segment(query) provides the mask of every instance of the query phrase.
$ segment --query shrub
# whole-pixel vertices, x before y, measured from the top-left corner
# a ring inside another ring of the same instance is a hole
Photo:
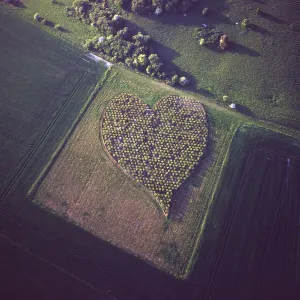
[[[144,14],[148,12],[149,11],[149,7],[146,6],[146,0],[132,0],[131,5],[131,11],[134,13],[140,14]]]
[[[166,77],[166,73],[164,72],[157,72],[157,75],[159,79],[165,79]]]
[[[180,77],[179,80],[180,85],[185,86],[189,84],[189,80],[185,77]]]
[[[42,19],[38,13],[35,13],[34,18],[34,20],[38,21],[38,22],[42,20],[40,19]]]
[[[125,59],[125,65],[131,68],[133,67],[133,59],[128,57],[128,58]]]
[[[259,8],[257,8],[255,12],[256,12],[256,14],[261,16],[264,17],[266,16],[266,13]]]
[[[176,74],[172,76],[171,80],[173,85],[175,85],[179,83],[179,76]]]
[[[155,71],[159,71],[161,68],[163,64],[162,63],[158,55],[156,54],[150,54],[148,58],[150,63],[152,67]]]
[[[92,39],[88,39],[83,45],[83,47],[85,50],[89,50],[90,51],[94,49],[94,41]]]
[[[206,42],[204,38],[200,38],[199,43],[202,47],[203,46],[207,43]]]
[[[251,27],[251,23],[249,19],[245,18],[247,19],[244,19],[241,23],[241,28],[244,29],[249,29]]]
[[[169,78],[168,77],[165,81],[165,83],[171,86],[173,86],[174,85],[171,79]]]
[[[91,51],[96,51],[100,53],[102,57],[106,57],[111,61],[124,63],[127,67],[139,70],[153,77],[157,77],[164,80],[166,77],[165,73],[161,72],[163,64],[158,55],[154,53],[150,46],[151,36],[139,32],[135,34],[131,33],[128,27],[124,27],[124,20],[122,16],[114,10],[109,7],[109,2],[106,0],[98,1],[100,0],[77,0],[73,2],[73,7],[66,7],[67,14],[92,26],[101,33],[91,39],[88,39],[83,45],[84,49]],[[137,0],[136,5],[146,4],[149,5],[149,0]],[[155,5],[163,4],[162,0],[157,0]],[[171,74],[169,78],[171,81]]]
[[[155,11],[155,15],[157,15],[157,16],[161,14],[162,13],[162,9],[159,7],[157,7]]]
[[[128,0],[116,0],[114,1],[117,6],[117,7],[121,8],[126,9],[129,7],[130,3],[130,1]]]
[[[209,10],[206,6],[202,11],[202,15],[205,16],[207,16],[209,12]]]
[[[89,1],[87,0],[75,0],[73,3],[73,7],[77,7],[78,8],[83,7],[89,5]]]
[[[164,1],[162,0],[152,0],[152,7],[154,8],[158,8],[162,9],[164,5]]]
[[[146,73],[150,75],[152,74],[154,70],[153,69],[151,65],[148,65],[146,69]]]
[[[227,95],[223,95],[223,98],[222,98],[224,102],[228,102],[229,100],[229,96]]]
[[[219,44],[219,48],[223,50],[224,50],[228,49],[229,45],[229,40],[227,35],[223,35],[220,37]]]

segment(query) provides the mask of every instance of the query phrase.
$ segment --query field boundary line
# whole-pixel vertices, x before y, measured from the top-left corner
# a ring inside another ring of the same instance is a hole
[[[61,115],[62,111],[64,110],[66,106],[70,101],[74,94],[79,88],[82,83],[86,77],[87,76],[87,72],[85,72],[85,74],[80,78],[78,83],[74,88],[69,98],[66,98],[66,99],[59,110],[49,124],[44,132],[36,143],[32,144],[28,144],[23,142],[18,139],[7,133],[3,132],[0,129],[0,134],[1,134],[22,145],[26,147],[35,147],[39,145],[44,136],[49,130],[49,128],[51,129],[54,125],[58,118],[57,116]]]
[[[217,246],[216,253],[216,258],[213,264],[212,270],[208,286],[208,291],[206,295],[205,299],[211,299],[214,284],[214,280],[224,253],[224,249],[228,241],[228,237],[231,231],[233,220],[236,214],[239,204],[238,197],[241,191],[240,185],[233,199],[229,204],[227,211],[225,220],[224,225],[220,232],[221,236],[219,245]],[[254,149],[256,147],[252,147],[248,153],[247,159],[240,182],[243,182],[246,175],[250,166],[250,162],[253,155]]]
[[[22,173],[24,170],[28,165],[34,155],[38,150],[40,145],[44,141],[55,124],[67,106],[70,102],[75,93],[77,92],[85,79],[86,79],[88,72],[86,71],[82,77],[80,79],[78,83],[72,92],[71,96],[65,101],[63,105],[59,111],[53,119],[44,133],[39,140],[33,147],[34,147],[30,154],[29,154],[25,160],[25,161],[13,178],[13,182],[4,192],[1,196],[0,199],[0,203],[5,201],[5,199],[15,186],[17,178],[19,178]]]
[[[295,160],[299,160],[300,158],[300,156],[290,155],[288,155],[288,153],[281,151],[276,150],[268,147],[259,145],[257,148],[263,151],[268,153],[273,154],[280,156],[282,156],[286,158],[294,158]],[[300,145],[299,146],[300,148]]]
[[[72,93],[72,92],[68,95],[64,96],[57,94],[50,90],[46,88],[40,86],[34,83],[29,80],[26,80],[26,79],[22,77],[17,74],[11,72],[4,69],[0,68],[3,73],[5,73],[10,76],[22,81],[31,85],[36,89],[45,91],[46,92],[53,95],[54,96],[58,98],[67,100],[70,96]],[[73,87],[76,88],[76,87],[77,86]]]
[[[84,70],[92,73],[97,74],[97,72],[90,69],[82,66],[64,56],[57,54],[57,51],[52,51],[52,52],[55,56],[68,62],[75,66],[76,66]],[[23,39],[15,30],[10,28],[10,30],[9,31],[4,29],[5,30],[1,29],[5,32],[13,32],[14,35],[17,36],[18,39],[22,39],[22,40],[24,44],[30,45],[32,44],[27,42],[29,41]],[[38,41],[40,38],[41,37],[45,35],[45,34],[41,29],[41,32],[39,32],[32,42],[32,43],[37,45],[39,47]],[[9,47],[13,48],[18,51],[22,52],[23,51],[22,50],[18,48],[8,44],[5,45],[9,45]],[[81,57],[85,54],[83,53],[75,53],[79,56],[77,57]],[[33,56],[35,55],[39,56],[38,55],[34,53],[32,53],[28,54]],[[71,49],[70,45],[67,45],[67,49]],[[25,55],[26,53],[23,52]],[[53,38],[53,36],[50,37]]]
[[[269,250],[270,246],[271,240],[275,233],[274,230],[275,225],[278,220],[279,211],[280,209],[283,205],[283,196],[285,192],[286,188],[285,182],[286,184],[288,173],[289,167],[287,164],[285,171],[285,176],[284,176],[282,185],[279,198],[276,206],[276,210],[274,216],[267,243],[264,251],[263,258],[260,268],[259,274],[257,278],[256,294],[258,294],[259,288],[260,288],[263,275],[263,272],[265,267],[267,254]]]
[[[58,266],[57,264],[53,263],[35,252],[31,251],[26,247],[14,241],[5,235],[1,233],[0,232],[0,236],[4,239],[8,241],[12,244],[20,249],[25,252],[31,255],[48,264],[74,278],[78,281],[84,284],[95,291],[100,295],[110,297],[107,299],[114,299],[109,296],[109,290],[108,290],[105,292],[100,290],[93,285],[89,283],[72,273]]]
[[[103,74],[101,75],[102,79],[98,80],[98,83],[96,84],[94,89],[87,100],[82,107],[76,118],[73,122],[63,139],[62,141],[57,147],[51,158],[40,173],[36,180],[32,185],[29,191],[28,192],[28,196],[31,197],[31,196],[37,189],[43,179],[48,173],[58,157],[71,137],[71,136],[74,132],[77,126],[85,114],[87,110],[102,86],[106,79],[106,72],[110,71],[106,70],[107,71]],[[87,73],[86,71],[85,76]]]
[[[12,182],[13,180],[13,179],[9,173],[8,171],[3,168],[0,168],[0,173],[2,172],[4,174],[5,178],[5,180],[1,182],[0,183],[0,189],[8,182]]]
[[[191,240],[189,244],[189,248],[193,250],[190,251],[190,257],[188,261],[184,270],[182,270],[180,278],[185,279],[190,273],[194,264],[195,257],[197,254],[197,252],[201,246],[202,231],[205,226],[207,212],[208,212],[211,199],[209,197],[205,197],[207,190],[213,190],[217,181],[211,173],[207,178],[207,182],[205,182],[205,177],[201,179],[200,185],[196,187],[192,186],[190,201],[199,201],[199,196],[201,199],[201,191],[203,194],[203,189],[204,187],[204,199],[208,198],[204,203],[203,209],[206,213],[201,217],[200,217],[192,236]],[[215,140],[218,138],[209,130],[207,149],[207,157],[203,157],[203,162],[204,166],[199,170],[199,174],[203,172],[206,174],[210,166],[216,166],[217,160],[222,160],[222,151],[214,152],[217,148],[209,149],[210,146],[215,147]],[[225,148],[225,140],[222,141],[224,142],[220,144],[220,150]],[[202,184],[206,185],[206,190],[205,188]],[[231,134],[227,133],[226,137]],[[210,153],[212,156],[210,157]]]
[[[239,263],[235,264],[239,266],[246,247],[248,246],[247,243],[247,238],[249,235],[251,228],[252,223],[253,225],[254,218],[252,217],[250,221],[249,219],[249,225],[247,229],[246,231],[245,229],[245,235],[243,235],[243,239],[244,238],[246,242],[245,241],[241,248],[242,250],[238,255],[238,262]],[[252,216],[255,216],[257,211],[260,207],[261,201],[256,201],[256,202],[253,209]],[[257,150],[261,151],[260,146],[260,145],[253,147],[253,154],[250,160],[250,167],[251,165],[251,161],[254,154]],[[260,186],[262,187],[260,190],[260,194],[264,191],[263,187],[264,188],[265,183],[264,180]],[[245,182],[241,181],[238,189],[240,190],[240,185],[243,185],[244,183]],[[264,169],[264,172],[267,172],[267,167],[265,171]],[[235,274],[234,278],[236,278],[237,274]]]
[[[47,122],[51,120],[52,119],[46,119],[37,114],[30,112],[12,103],[9,103],[9,102],[2,99],[0,99],[0,102],[4,103],[10,106],[27,114],[40,120],[44,122]]]
[[[195,239],[192,253],[188,264],[185,270],[183,275],[180,277],[183,279],[187,277],[191,272],[194,265],[194,261],[199,253],[197,253],[201,247],[202,239],[206,225],[207,220],[209,217],[211,208],[213,204],[216,193],[220,184],[220,180],[225,167],[226,167],[226,163],[225,163],[228,159],[230,147],[233,138],[236,132],[239,127],[236,127],[233,133],[228,133],[224,139],[220,150],[214,162],[215,166],[219,161],[220,163],[221,167],[218,177],[214,176],[214,173],[211,174],[209,178],[209,183],[213,180],[213,184],[209,184],[211,191],[211,195],[207,201],[206,212],[202,220],[200,220],[197,226],[197,230],[195,234]],[[226,138],[231,135],[231,138],[229,142],[226,142]],[[227,151],[222,152],[223,149],[227,149]]]
[[[295,279],[296,279],[295,283],[296,285],[299,284],[299,276],[300,270],[299,272],[300,260],[300,250],[299,252],[300,246],[300,229],[299,231],[300,225],[300,204],[298,201],[298,208],[297,210],[298,214],[298,218],[296,218],[297,224],[295,225],[296,233],[296,239],[297,237],[296,244],[296,266],[298,266],[298,269],[297,267],[295,268],[296,274]],[[298,185],[298,191],[300,190]]]
[[[5,168],[0,167],[0,172],[4,173],[4,175],[7,175],[5,176],[9,175],[9,174],[8,170],[4,169]]]
[[[28,144],[23,142],[9,134],[0,130],[0,135],[4,136],[9,139],[25,147],[29,148],[33,148],[37,145],[35,144]]]
[[[37,228],[30,226],[31,225],[28,221],[24,221],[24,220],[0,208],[0,214],[11,221],[21,226],[21,224],[34,234],[41,237],[46,240],[56,243],[60,247],[71,253],[79,258],[87,261],[92,264],[98,269],[110,275],[114,276],[118,278],[125,283],[127,283],[132,286],[137,287],[141,291],[145,291],[149,295],[155,297],[151,299],[165,300],[159,296],[155,295],[150,291],[142,286],[138,284],[136,284],[132,281],[127,279],[120,273],[110,271],[108,267],[102,267],[99,263],[94,260],[89,260],[79,252],[81,251],[73,248],[69,245],[58,240],[54,237],[42,231]],[[51,264],[56,265],[49,260],[40,255],[33,252],[31,253],[35,254]],[[17,244],[22,248],[27,249],[23,244],[12,241]],[[60,270],[71,273],[64,268],[57,266]],[[7,236],[0,232],[0,236],[6,237]]]
[[[41,61],[53,67],[55,67],[61,70],[63,70],[69,73],[72,71],[67,69],[66,69],[60,66],[53,63],[54,62],[49,62],[48,60],[41,57],[34,53],[31,53],[20,49],[13,46],[9,44],[2,44],[3,47],[8,47],[16,51],[28,56],[33,57],[36,59]],[[87,71],[86,68],[85,71]]]

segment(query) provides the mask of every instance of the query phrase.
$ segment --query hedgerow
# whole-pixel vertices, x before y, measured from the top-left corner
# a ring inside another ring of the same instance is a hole
[[[79,0],[75,0],[72,7],[66,7],[67,15],[84,22],[96,28],[102,34],[90,39],[86,40],[83,46],[86,50],[97,52],[104,58],[115,63],[122,63],[126,66],[133,69],[147,74],[153,77],[165,80],[169,84],[174,85],[182,82],[179,80],[172,80],[173,76],[177,75],[175,71],[168,72],[164,69],[164,65],[157,53],[154,52],[151,37],[140,32],[134,33],[127,27],[123,18],[119,13],[109,7],[107,0],[99,1]]]

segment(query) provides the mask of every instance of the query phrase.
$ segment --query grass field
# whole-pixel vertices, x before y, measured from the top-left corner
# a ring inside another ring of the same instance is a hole
[[[0,71],[1,85],[0,89],[1,95],[0,101],[1,105],[0,116],[0,162],[1,190],[2,200],[13,191],[15,185],[26,173],[26,168],[43,168],[42,159],[45,159],[44,163],[51,158],[52,153],[63,138],[93,91],[101,74],[105,71],[105,67],[83,59],[83,53],[69,47],[66,43],[62,43],[37,28],[13,15],[9,8],[1,6],[0,30],[0,58],[1,64]],[[37,160],[41,160],[39,164],[35,165]]]
[[[72,0],[68,0],[58,1],[57,0],[58,4],[53,4],[52,1],[42,0],[43,1],[28,0],[23,1],[25,7],[22,9],[16,9],[16,12],[20,14],[25,18],[29,20],[33,23],[40,27],[44,30],[49,32],[68,41],[69,43],[77,45],[81,45],[87,38],[95,36],[96,32],[92,27],[71,19],[66,17],[65,6],[71,6],[73,2]],[[33,20],[33,17],[36,12],[42,17],[56,24],[60,24],[64,29],[64,31],[60,31],[48,26],[44,26]]]
[[[231,145],[228,161],[211,213],[207,228],[203,251],[208,248],[213,251],[203,257],[199,256],[199,262],[205,270],[205,274],[198,270],[206,290],[199,288],[202,299],[220,299],[220,296],[233,299],[281,299],[285,297],[292,299],[297,294],[300,262],[299,249],[300,234],[299,223],[299,199],[300,191],[299,187],[300,141],[287,136],[255,127],[242,126],[238,129]]]
[[[222,99],[223,95],[228,95],[231,102],[245,106],[244,111],[256,117],[271,120],[295,127],[299,126],[299,103],[300,83],[299,62],[297,58],[297,50],[299,46],[299,32],[291,30],[290,25],[299,21],[299,6],[296,1],[235,1],[211,0],[201,2],[199,8],[187,13],[186,17],[182,15],[140,16],[132,14],[127,15],[130,21],[129,25],[149,34],[156,42],[157,51],[164,61],[168,61],[180,70],[191,80],[193,87],[197,92],[206,94],[213,93],[212,98]],[[230,49],[224,52],[200,46],[196,37],[196,28],[203,24],[207,24],[227,34],[232,43]],[[255,30],[244,31],[235,22],[241,23],[244,18],[249,18],[256,26]],[[266,19],[255,14],[255,8],[259,8],[268,13]],[[201,16],[201,10],[204,6],[210,8],[211,13],[207,17]]]
[[[154,40],[154,47],[165,63],[172,69],[176,69],[191,80],[191,89],[198,93],[211,96],[211,101],[222,100],[223,95],[228,95],[231,102],[238,103],[245,114],[272,121],[295,128],[299,128],[299,111],[298,96],[300,92],[298,55],[299,41],[298,21],[299,7],[296,2],[276,0],[259,3],[248,1],[204,0],[199,7],[186,15],[140,16],[128,13],[128,26],[137,30],[147,32]],[[73,0],[63,0],[56,5],[46,0],[26,0],[24,9],[16,11],[26,18],[31,20],[36,12],[57,24],[61,24],[67,29],[69,33],[62,33],[46,26],[40,26],[44,29],[72,43],[79,45],[88,38],[98,34],[92,27],[66,17],[64,8],[72,4]],[[232,43],[229,51],[224,52],[200,46],[196,37],[196,28],[203,24],[207,24],[227,34]],[[239,25],[244,18],[249,18],[252,23],[256,25],[253,30],[246,31],[241,29]],[[208,7],[210,11],[208,17],[201,16],[202,7]],[[264,18],[255,13],[256,8],[260,8],[267,13]],[[292,31],[292,23],[296,29]]]

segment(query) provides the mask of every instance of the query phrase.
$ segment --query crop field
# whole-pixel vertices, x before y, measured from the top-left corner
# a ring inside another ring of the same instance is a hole
[[[81,51],[71,50],[66,44],[62,44],[39,29],[15,17],[8,8],[0,6],[0,76],[1,81],[0,94],[0,183],[0,195],[2,201],[12,192],[18,181],[24,182],[25,173],[31,168],[30,175],[34,176],[33,169],[43,168],[44,164],[50,159],[52,154],[74,121],[92,92],[95,88],[98,79],[105,68],[83,59]]]
[[[215,250],[202,266],[206,271],[206,289],[201,291],[205,299],[220,299],[220,295],[235,299],[279,299],[284,296],[290,299],[296,292],[299,287],[300,253],[300,213],[299,209],[300,189],[299,185],[300,175],[300,141],[286,136],[253,127],[239,127],[233,141],[227,167],[214,205],[206,234],[210,236],[206,246]],[[209,264],[209,272],[206,268]]]

